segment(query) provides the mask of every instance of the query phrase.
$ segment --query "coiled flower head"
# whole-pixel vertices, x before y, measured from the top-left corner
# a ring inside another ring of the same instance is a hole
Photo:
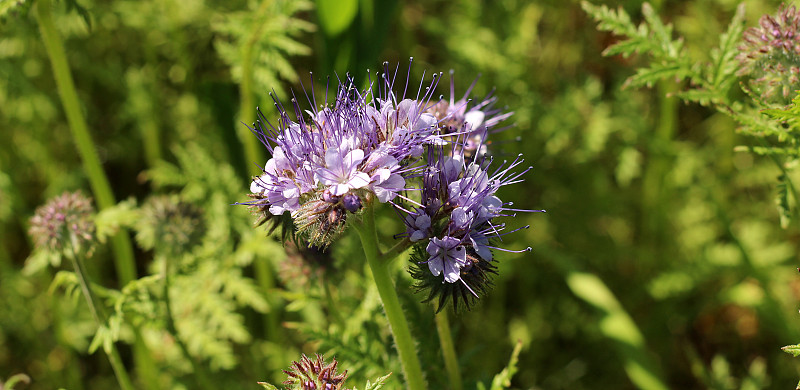
[[[796,90],[800,89],[800,14],[794,6],[787,7],[782,4],[775,16],[765,15],[760,18],[758,27],[752,27],[746,30],[743,35],[743,42],[739,47],[740,53],[737,57],[741,65],[738,75],[743,76],[749,76],[749,85],[755,92],[759,93],[766,103],[789,104]]]
[[[38,208],[30,221],[31,225],[29,232],[37,248],[56,253],[63,253],[67,248],[78,253],[90,254],[94,244],[95,223],[93,218],[95,211],[91,199],[79,192],[66,192],[54,198]]]
[[[531,167],[515,173],[515,169],[523,162],[520,156],[510,163],[506,161],[490,172],[491,159],[478,158],[467,164],[464,157],[465,149],[454,145],[449,153],[442,148],[430,148],[428,160],[436,163],[427,169],[423,176],[422,201],[416,209],[405,218],[406,232],[398,236],[407,236],[411,242],[418,242],[411,259],[413,265],[410,271],[418,290],[427,290],[429,294],[425,301],[430,301],[438,297],[438,310],[442,309],[450,298],[456,311],[461,300],[468,309],[473,300],[486,293],[491,286],[490,276],[496,273],[496,267],[492,264],[493,258],[492,250],[511,252],[523,252],[531,249],[511,250],[496,247],[492,242],[511,232],[504,232],[506,224],[495,221],[500,217],[513,217],[517,211],[540,212],[544,210],[524,210],[512,208],[511,202],[503,202],[495,194],[500,187],[520,182],[522,177]]]

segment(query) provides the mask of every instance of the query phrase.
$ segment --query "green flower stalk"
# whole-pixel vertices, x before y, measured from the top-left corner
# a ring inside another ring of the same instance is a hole
[[[31,226],[29,233],[33,239],[37,249],[59,253],[68,258],[71,262],[90,310],[98,326],[107,326],[108,318],[102,304],[93,292],[83,261],[84,257],[88,257],[91,253],[94,245],[94,238],[95,227],[93,219],[94,211],[91,200],[80,193],[64,193],[38,208],[31,220]],[[112,342],[106,351],[108,358],[121,389],[126,390],[132,390],[133,386],[115,346]]]
[[[192,204],[182,201],[176,196],[161,195],[150,198],[141,209],[142,217],[138,225],[136,237],[142,247],[156,250],[156,255],[161,264],[161,274],[163,281],[162,292],[166,313],[166,322],[167,330],[172,336],[184,356],[190,363],[201,387],[209,390],[211,385],[210,379],[203,366],[196,361],[190,353],[188,347],[180,335],[175,324],[170,296],[171,278],[170,264],[177,260],[180,254],[189,252],[200,243],[206,231],[206,227],[202,212],[199,208]]]

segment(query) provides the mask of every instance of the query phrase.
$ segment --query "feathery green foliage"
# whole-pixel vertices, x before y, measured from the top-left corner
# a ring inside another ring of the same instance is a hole
[[[249,86],[260,96],[274,89],[278,96],[287,96],[281,85],[281,79],[296,83],[299,78],[294,66],[289,62],[288,57],[311,54],[311,48],[297,40],[299,36],[315,30],[315,25],[293,16],[298,13],[308,12],[312,7],[312,3],[308,1],[265,0],[260,2],[252,1],[248,2],[250,9],[237,12],[232,12],[218,18],[212,25],[213,30],[219,34],[213,43],[220,56],[231,68],[233,79],[239,82],[243,79],[243,61],[252,61],[253,75],[252,80],[255,85]],[[252,53],[252,59],[241,57],[247,53]],[[254,107],[247,107],[249,111]]]

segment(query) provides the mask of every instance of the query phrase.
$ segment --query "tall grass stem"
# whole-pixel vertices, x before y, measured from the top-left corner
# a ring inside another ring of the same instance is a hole
[[[97,204],[100,209],[105,209],[113,206],[116,202],[107,177],[104,172],[94,144],[89,133],[88,126],[79,106],[79,100],[74,84],[62,41],[56,29],[51,11],[52,5],[51,0],[36,1],[37,18],[41,36],[50,60],[57,88],[73,138],[81,158],[84,169],[87,175]],[[126,231],[121,231],[112,238],[112,245],[114,253],[116,271],[121,286],[137,278],[131,241]]]

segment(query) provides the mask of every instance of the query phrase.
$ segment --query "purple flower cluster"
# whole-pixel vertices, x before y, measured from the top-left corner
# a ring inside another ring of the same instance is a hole
[[[416,169],[413,164],[423,153],[425,146],[445,143],[439,135],[437,118],[424,110],[430,105],[430,97],[437,81],[435,76],[425,93],[415,99],[397,99],[392,90],[392,80],[384,76],[381,97],[375,97],[371,88],[359,90],[353,86],[353,80],[349,78],[340,85],[333,105],[317,109],[313,96],[308,98],[313,110],[303,113],[296,99],[291,100],[297,120],[292,120],[280,102],[276,102],[281,116],[276,128],[261,116],[254,130],[272,155],[263,169],[263,174],[253,179],[250,188],[254,200],[249,203],[276,216],[289,212],[301,233],[305,233],[311,244],[325,246],[343,228],[348,212],[355,213],[374,199],[381,203],[392,203],[403,192],[408,190],[406,178]]]
[[[493,259],[492,250],[522,252],[531,248],[516,251],[499,248],[489,242],[511,232],[504,232],[506,224],[494,222],[497,217],[509,216],[518,211],[543,211],[513,209],[510,202],[503,202],[496,194],[500,187],[520,182],[522,177],[530,168],[514,171],[523,162],[520,155],[510,163],[505,162],[490,172],[491,159],[477,158],[468,163],[465,154],[469,149],[465,146],[466,142],[457,142],[448,149],[441,147],[429,149],[428,158],[429,164],[423,174],[421,203],[405,217],[406,235],[413,242],[424,242],[428,258],[424,262],[433,276],[443,275],[444,282],[451,283],[459,282],[472,296],[479,296],[469,285],[480,284],[486,278],[482,274]]]
[[[497,98],[490,95],[476,103],[469,98],[472,87],[456,101],[451,72],[451,96],[449,100],[431,98],[442,74],[434,74],[429,84],[420,83],[414,98],[405,97],[410,85],[406,82],[402,94],[395,94],[396,73],[386,68],[378,81],[370,81],[368,89],[359,90],[350,77],[340,83],[333,104],[317,107],[312,88],[310,97],[306,94],[311,110],[303,111],[296,99],[292,99],[293,119],[281,103],[275,102],[281,117],[275,126],[260,116],[253,130],[272,154],[261,175],[253,179],[250,188],[252,201],[246,202],[266,218],[288,214],[301,235],[312,245],[325,247],[344,229],[347,217],[376,202],[392,204],[405,220],[406,232],[399,235],[424,248],[428,256],[417,263],[427,265],[431,276],[440,278],[440,283],[461,284],[471,295],[478,296],[470,286],[471,275],[492,268],[488,265],[492,260],[493,241],[504,235],[505,225],[494,220],[515,211],[534,211],[513,209],[496,195],[500,187],[521,181],[520,177],[531,168],[514,171],[522,162],[521,156],[492,169],[492,159],[487,157],[487,138],[491,132],[502,130],[496,126],[513,114],[494,107]]]
[[[786,104],[790,102],[794,94],[800,87],[800,13],[795,6],[788,6],[782,5],[775,16],[765,15],[760,18],[758,27],[752,27],[746,30],[743,35],[743,41],[739,48],[740,69],[738,75],[746,75],[750,77],[750,87],[760,94],[765,101]]]

